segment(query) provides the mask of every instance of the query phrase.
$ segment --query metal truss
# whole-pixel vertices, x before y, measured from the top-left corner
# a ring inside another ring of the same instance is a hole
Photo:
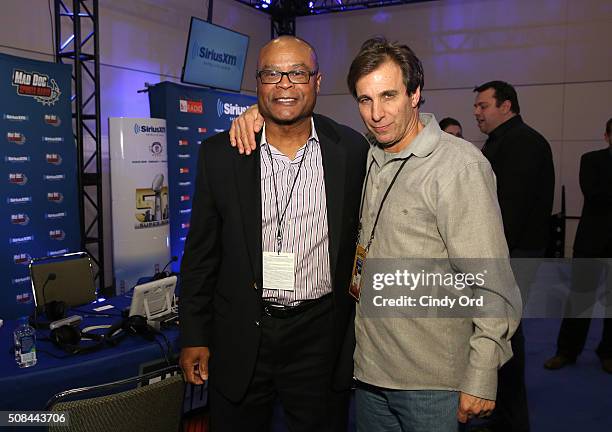
[[[81,241],[81,248],[89,253],[95,264],[95,276],[98,281],[99,290],[105,295],[104,268],[103,221],[101,126],[100,115],[100,82],[98,0],[55,0],[55,38],[56,62],[72,64],[72,109],[73,131],[77,147],[79,201]]]
[[[234,0],[269,14],[274,18],[281,11],[294,17],[322,14],[336,12],[343,12],[362,9],[375,8],[405,4],[428,2],[434,0]]]

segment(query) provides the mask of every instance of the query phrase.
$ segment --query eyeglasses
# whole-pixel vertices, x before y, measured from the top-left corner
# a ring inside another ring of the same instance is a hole
[[[282,81],[283,76],[287,76],[290,82],[294,84],[306,84],[310,82],[310,77],[317,74],[318,70],[311,71],[303,70],[295,70],[284,72],[273,70],[262,70],[256,72],[256,77],[260,79],[262,84],[276,84]]]

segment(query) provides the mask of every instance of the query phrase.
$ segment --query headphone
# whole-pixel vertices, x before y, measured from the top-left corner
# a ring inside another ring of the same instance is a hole
[[[70,354],[80,354],[92,352],[102,348],[106,344],[105,336],[93,333],[88,333],[82,332],[77,328],[70,325],[64,325],[51,331],[49,339],[55,346]],[[95,344],[80,345],[81,338],[86,338],[95,341]]]
[[[118,331],[122,331],[130,335],[139,335],[148,341],[155,341],[155,335],[160,333],[147,323],[147,319],[143,316],[139,315],[132,315],[112,324],[105,334],[105,338],[112,339]]]

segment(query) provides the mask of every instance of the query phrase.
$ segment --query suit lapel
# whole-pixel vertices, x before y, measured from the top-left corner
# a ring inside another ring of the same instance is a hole
[[[329,244],[330,271],[333,285],[335,278],[335,274],[341,238],[343,212],[344,204],[346,160],[346,150],[338,144],[339,136],[326,124],[321,121],[315,116],[315,126],[320,142],[324,174],[326,198]]]
[[[262,282],[262,261],[261,238],[261,188],[260,159],[259,146],[250,156],[240,155],[237,154],[234,160],[234,172],[238,193],[242,224],[243,233],[245,238],[252,271],[256,282],[261,286]],[[261,134],[258,134],[256,143],[260,141]]]

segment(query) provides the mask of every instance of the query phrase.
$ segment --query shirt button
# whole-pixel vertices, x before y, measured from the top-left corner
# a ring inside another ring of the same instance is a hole
[[[256,320],[254,323],[256,327],[260,327],[260,321]]]

